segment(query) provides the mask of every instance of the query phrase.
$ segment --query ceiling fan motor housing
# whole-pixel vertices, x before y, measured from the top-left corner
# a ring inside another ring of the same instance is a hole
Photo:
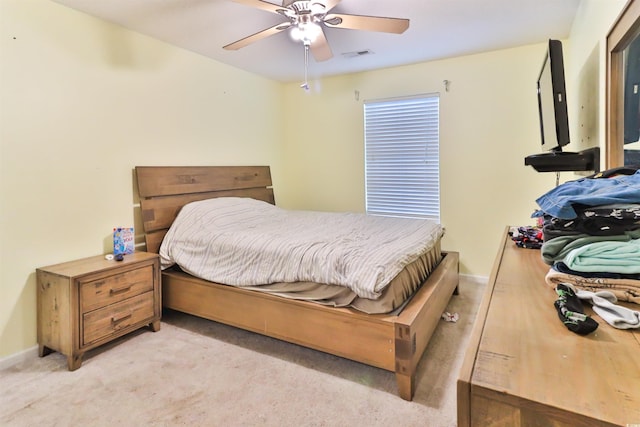
[[[289,18],[293,24],[314,22],[316,23],[321,22],[325,14],[326,6],[320,2],[314,1],[302,1],[295,1],[286,8],[278,11],[279,12]]]

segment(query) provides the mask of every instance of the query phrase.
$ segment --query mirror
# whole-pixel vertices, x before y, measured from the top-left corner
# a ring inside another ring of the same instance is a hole
[[[606,164],[608,169],[623,166],[640,165],[640,12],[640,0],[630,0],[613,26],[607,37],[607,100],[606,123],[607,128],[606,153]]]

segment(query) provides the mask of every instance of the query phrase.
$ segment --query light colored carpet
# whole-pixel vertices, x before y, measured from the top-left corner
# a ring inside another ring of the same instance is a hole
[[[66,371],[66,357],[55,352],[43,358],[34,357],[0,372],[0,426],[170,426],[179,425],[202,426],[423,426],[445,427],[456,425],[456,380],[484,286],[461,277],[460,294],[452,298],[447,311],[460,313],[457,324],[441,320],[419,366],[417,388],[414,401],[408,402],[398,398],[394,373],[176,312],[164,313],[161,331],[154,333],[143,329],[86,354],[81,368],[73,372]]]

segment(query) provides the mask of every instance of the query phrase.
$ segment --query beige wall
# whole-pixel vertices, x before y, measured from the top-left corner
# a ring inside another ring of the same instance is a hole
[[[0,97],[1,185],[0,312],[0,357],[32,347],[36,342],[35,268],[77,258],[109,252],[112,226],[133,225],[132,169],[136,165],[196,164],[268,164],[272,166],[276,187],[281,179],[282,124],[281,119],[282,85],[108,24],[46,0],[1,0],[0,5]]]
[[[462,272],[486,277],[490,271],[501,231],[508,224],[529,224],[535,198],[555,184],[555,174],[540,174],[522,164],[524,156],[539,151],[536,103],[534,85],[545,48],[543,44],[314,81],[310,93],[303,92],[296,83],[281,85],[102,22],[46,0],[0,0],[0,233],[0,358],[35,346],[35,267],[110,251],[110,228],[134,222],[132,167],[143,164],[271,164],[277,203],[288,208],[364,211],[362,100],[435,92],[441,93],[441,175],[442,222],[447,229],[444,248],[461,252]],[[608,16],[591,14],[589,6],[600,7],[605,0],[586,0],[586,26],[574,26],[571,45],[579,45],[594,22],[607,29],[618,3],[607,8]],[[444,91],[444,79],[451,81],[449,93]],[[563,174],[565,180],[575,175]]]
[[[570,35],[571,42],[565,52],[567,62],[566,67],[567,93],[569,101],[570,134],[572,143],[568,149],[575,151],[598,145],[605,140],[605,134],[606,44],[606,36],[610,28],[628,0],[583,0],[580,5]],[[604,148],[601,152],[602,163],[604,166]]]

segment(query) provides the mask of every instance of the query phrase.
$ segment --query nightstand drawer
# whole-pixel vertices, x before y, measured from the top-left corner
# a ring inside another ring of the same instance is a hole
[[[135,269],[99,279],[80,284],[80,297],[82,313],[87,313],[91,311],[129,298],[149,291],[153,289],[153,268],[151,264],[142,268]]]
[[[148,292],[118,303],[99,309],[83,315],[83,341],[82,345],[87,345],[122,330],[141,322],[145,322],[154,317],[154,301],[153,292]]]

